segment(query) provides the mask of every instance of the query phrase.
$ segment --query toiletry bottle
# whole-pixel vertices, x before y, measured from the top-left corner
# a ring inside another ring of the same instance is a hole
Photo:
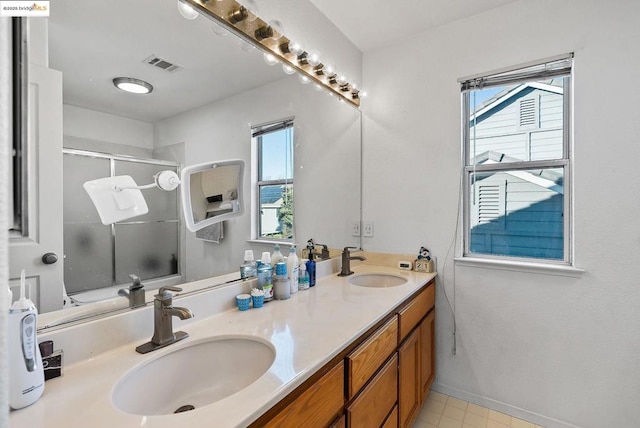
[[[315,286],[316,280],[316,263],[314,260],[314,247],[310,239],[310,243],[307,247],[309,255],[309,259],[306,263],[306,269],[309,276],[309,286],[311,287]]]
[[[12,409],[19,409],[31,405],[39,399],[44,390],[44,373],[41,356],[36,336],[37,310],[33,302],[25,297],[25,270],[21,272],[20,293],[20,298],[10,306],[8,319],[9,365],[9,404]]]
[[[258,269],[258,287],[264,291],[265,295],[264,302],[268,301],[273,300],[273,282],[272,284],[273,269],[271,264],[271,260],[269,252],[262,252],[261,263]]]
[[[240,271],[241,279],[249,279],[257,276],[257,267],[254,259],[254,255],[252,250],[246,250],[244,256],[244,262],[240,267]]]
[[[281,252],[279,244],[275,244],[274,246],[274,250],[271,256],[271,263],[273,267],[275,267],[277,263],[278,263],[284,260],[284,256]]]
[[[306,270],[306,266],[304,263],[300,264],[299,279],[299,285],[298,283],[299,290],[308,290],[309,288],[309,278],[308,274]]]
[[[276,268],[275,273],[273,286],[274,290],[274,298],[277,300],[285,300],[290,298],[290,282],[287,275],[287,267],[285,262],[281,261],[276,264]]]
[[[297,292],[299,288],[298,280],[299,274],[299,260],[296,253],[296,248],[294,244],[290,248],[290,252],[286,262],[287,264],[287,271],[288,277],[290,281],[290,291],[292,295]]]

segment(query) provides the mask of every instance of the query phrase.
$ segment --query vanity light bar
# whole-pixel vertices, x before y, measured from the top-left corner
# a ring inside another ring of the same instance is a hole
[[[297,55],[289,51],[290,40],[235,0],[180,0],[190,5],[199,12],[212,19],[244,40],[250,42],[265,52],[279,59],[286,65],[291,67],[314,82],[322,86],[341,99],[357,107],[361,106],[359,90],[350,83],[342,80],[335,72],[327,73],[322,64],[312,65],[307,61],[308,53],[304,52]]]

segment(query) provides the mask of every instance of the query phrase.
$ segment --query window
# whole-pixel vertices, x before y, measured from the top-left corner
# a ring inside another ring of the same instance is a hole
[[[293,240],[294,221],[293,198],[293,119],[281,121],[253,128],[252,133],[257,151],[257,161],[255,167],[257,171],[257,205],[256,215],[257,229],[257,239]]]
[[[571,175],[570,138],[570,99],[572,55],[532,65],[461,81],[463,113],[464,166],[463,170],[464,256],[512,260],[514,259],[571,264],[570,235],[570,179]]]

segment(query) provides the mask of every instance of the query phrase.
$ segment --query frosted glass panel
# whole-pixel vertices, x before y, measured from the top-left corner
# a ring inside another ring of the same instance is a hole
[[[174,220],[178,219],[178,196],[179,192],[176,190],[168,192],[155,188],[147,190],[143,190],[143,194],[149,209],[149,213],[143,216],[135,217],[129,221],[146,221],[169,220]],[[160,165],[155,165],[135,162],[119,161],[115,161],[115,175],[129,175],[135,180],[138,185],[145,185],[153,183],[153,178],[156,173],[165,170],[170,170],[177,172],[175,167]]]
[[[63,212],[65,223],[74,222],[81,222],[100,223],[100,219],[96,210],[88,195],[85,191],[82,186],[84,182],[100,178],[108,177],[110,174],[110,160],[65,154],[63,157]]]
[[[178,273],[178,222],[163,222],[159,223],[137,224],[115,224],[116,250],[116,284],[130,283],[129,274],[134,274],[144,279],[166,276]]]
[[[112,261],[111,228],[100,224],[68,224],[64,225],[64,251],[65,255],[64,266],[64,275],[65,285],[69,294],[87,290],[105,287],[112,285]]]

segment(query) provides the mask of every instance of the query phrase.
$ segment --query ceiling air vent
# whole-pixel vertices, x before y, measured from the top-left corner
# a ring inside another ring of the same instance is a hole
[[[183,67],[165,60],[154,55],[152,55],[142,61],[148,64],[157,67],[166,71],[173,72]]]

